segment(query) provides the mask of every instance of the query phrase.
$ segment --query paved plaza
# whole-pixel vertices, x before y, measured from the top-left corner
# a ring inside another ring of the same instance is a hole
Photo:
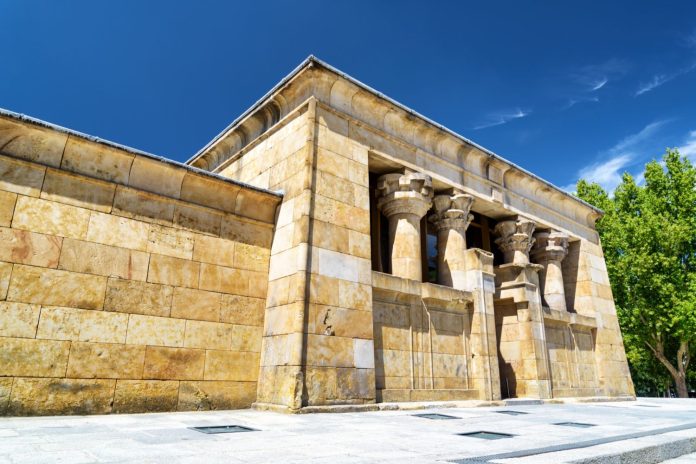
[[[635,402],[579,404],[510,405],[505,407],[451,408],[434,407],[420,410],[389,410],[359,413],[290,415],[252,410],[119,415],[5,418],[0,419],[0,463],[153,463],[179,464],[188,463],[262,463],[273,462],[296,463],[426,463],[449,462],[476,463],[657,462],[696,451],[696,400],[639,399]],[[240,425],[257,430],[240,433],[207,434],[196,431],[190,427]],[[493,440],[460,435],[480,431],[514,435]],[[414,415],[429,413],[444,414],[457,418],[436,420]],[[525,413],[511,416],[510,411]],[[683,456],[679,462],[691,462]],[[593,424],[586,428],[577,424]]]

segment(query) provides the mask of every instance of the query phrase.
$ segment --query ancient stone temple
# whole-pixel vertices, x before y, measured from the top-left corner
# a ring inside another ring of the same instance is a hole
[[[6,111],[0,113],[0,413],[11,415],[196,410],[252,407],[295,412],[375,407],[376,402],[633,397],[634,393],[595,222],[603,213],[558,188],[349,77],[312,56],[184,165]]]

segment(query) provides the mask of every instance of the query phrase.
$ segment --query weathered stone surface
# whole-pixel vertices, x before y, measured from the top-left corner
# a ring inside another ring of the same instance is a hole
[[[313,366],[340,367],[354,367],[353,344],[353,339],[345,337],[318,335],[309,334],[307,337],[307,364]]]
[[[159,283],[168,285],[198,288],[200,267],[199,263],[183,259],[154,254],[151,254],[147,282]]]
[[[216,322],[198,321],[194,321],[188,320],[186,324],[184,347],[195,348],[212,349],[225,350],[230,348],[232,342],[233,332],[233,325]]]
[[[14,211],[17,198],[17,194],[1,190],[0,191],[0,226],[5,227],[9,227],[11,223]]]
[[[10,262],[43,267],[55,268],[58,264],[59,257],[61,253],[61,245],[64,239],[55,236],[33,233],[28,231],[16,229],[10,229],[2,227],[0,230],[0,260]]]
[[[61,168],[66,170],[109,181],[124,183],[128,182],[129,174],[133,161],[134,155],[101,144],[96,150],[94,143],[73,137],[69,137],[66,143],[61,163]]]
[[[55,379],[16,378],[13,385],[11,398],[7,410],[7,414],[20,416],[27,415],[89,414],[102,414],[111,412],[115,380]]]
[[[172,223],[173,219],[175,203],[161,196],[124,187],[118,186],[114,197],[113,208],[114,214],[143,221],[169,225]]]
[[[211,380],[248,381],[256,381],[258,377],[259,355],[255,353],[226,351],[212,350],[207,350],[206,355],[204,380]]]
[[[45,176],[41,194],[42,199],[68,204],[82,208],[91,209],[107,213],[111,211],[114,198],[115,188],[114,184],[76,175],[62,171],[52,169],[48,169]]]
[[[80,239],[85,239],[90,218],[89,210],[35,198],[20,196],[16,203],[12,227],[27,230],[34,232]]]
[[[67,371],[67,378],[102,378],[125,379],[138,379],[142,377],[145,352],[145,346],[137,346],[116,344],[72,342]]]
[[[203,378],[203,372],[205,361],[205,351],[200,349],[180,348],[169,348],[148,346],[146,349],[143,378],[148,379],[175,380],[194,380]]]
[[[174,224],[179,227],[195,232],[213,235],[215,236],[220,235],[223,214],[211,209],[192,205],[176,204],[174,214]]]
[[[145,281],[147,277],[149,257],[147,253],[105,245],[71,239],[64,239],[58,267],[60,269],[84,273],[141,281]]]
[[[128,320],[128,315],[102,311],[86,310],[71,308],[51,307],[43,306],[41,310],[41,315],[35,338],[57,340],[71,340],[89,342],[118,343],[125,343]]]
[[[4,302],[0,302],[0,337],[11,337],[34,338],[36,334],[40,311],[40,306],[20,303]]]
[[[99,213],[92,213],[87,234],[87,240],[92,242],[143,251],[147,249],[150,225],[146,223],[122,217]]]
[[[169,316],[171,310],[173,291],[172,287],[163,285],[119,279],[109,279],[107,283],[104,307],[105,311],[113,311],[127,313],[157,316]]]
[[[11,263],[0,262],[0,300],[4,300],[7,295],[10,282],[11,274],[13,267]]]
[[[219,322],[235,322],[221,318],[221,298],[226,296],[218,293],[178,287],[174,289],[171,312],[171,317],[186,319]]]
[[[258,326],[234,325],[232,328],[231,349],[235,351],[261,352],[262,327]]]
[[[250,407],[256,398],[256,382],[212,381],[181,381],[178,409],[180,411],[223,410],[246,408]]]
[[[159,317],[131,314],[129,318],[126,341],[129,344],[152,345],[176,347],[183,346],[186,321],[181,319],[173,319],[165,317]]]
[[[90,309],[101,309],[103,305],[104,294],[106,286],[106,277],[97,276],[58,270],[53,270],[21,265],[15,265],[13,269],[10,286],[8,293],[8,300],[29,303]]]
[[[184,259],[192,259],[194,244],[194,235],[190,232],[178,229],[152,224],[150,227],[147,248],[147,252]]]
[[[179,396],[179,381],[137,380],[118,380],[116,384],[113,407],[113,412],[118,413],[163,412],[176,410]]]
[[[255,298],[236,295],[222,295],[220,313],[220,321],[240,325],[263,326],[265,307],[265,300],[260,298]]]
[[[0,376],[64,377],[71,342],[12,338],[2,338],[0,340]]]
[[[200,270],[200,288],[206,290],[238,295],[249,295],[249,272],[231,268],[202,263]]]
[[[238,242],[270,248],[273,235],[272,229],[265,225],[248,222],[231,215],[223,217],[220,235],[223,238]]]
[[[44,178],[46,167],[0,155],[0,190],[8,191],[27,196],[39,197]]]
[[[195,245],[193,257],[196,261],[230,267],[234,267],[234,253],[235,241],[213,237],[198,235],[195,239]]]
[[[167,165],[155,160],[141,156],[136,156],[133,161],[128,181],[128,185],[134,188],[160,194],[178,199],[181,189],[182,180],[186,170]]]
[[[6,414],[9,404],[12,386],[14,379],[12,378],[0,378],[0,414]]]

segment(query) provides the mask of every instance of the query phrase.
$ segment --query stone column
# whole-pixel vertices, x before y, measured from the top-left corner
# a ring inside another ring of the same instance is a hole
[[[424,174],[407,172],[403,174],[396,173],[383,175],[378,179],[377,190],[378,199],[377,206],[389,220],[389,235],[391,255],[391,266],[393,275],[418,281],[422,279],[420,221],[430,208],[433,194],[431,178]]]
[[[435,211],[428,219],[433,223],[437,230],[438,283],[458,289],[465,290],[467,286],[465,272],[466,231],[473,217],[469,212],[473,201],[473,196],[461,193],[456,193],[452,195],[436,195],[433,200]]]
[[[520,220],[509,220],[500,222],[494,227],[494,232],[498,237],[495,242],[503,253],[506,264],[524,265],[529,263],[529,252],[534,242],[532,234],[536,225],[528,220],[522,219]]]
[[[561,232],[551,231],[540,231],[535,234],[535,245],[531,252],[531,255],[534,262],[543,266],[540,272],[539,279],[543,300],[550,309],[562,311],[567,311],[561,263],[568,253],[568,235]]]

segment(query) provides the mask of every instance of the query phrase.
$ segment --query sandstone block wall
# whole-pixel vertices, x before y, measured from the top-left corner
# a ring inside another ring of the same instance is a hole
[[[165,411],[247,407],[255,401],[274,209],[280,198],[156,160],[64,134],[0,119],[0,268],[0,413],[14,415]]]

